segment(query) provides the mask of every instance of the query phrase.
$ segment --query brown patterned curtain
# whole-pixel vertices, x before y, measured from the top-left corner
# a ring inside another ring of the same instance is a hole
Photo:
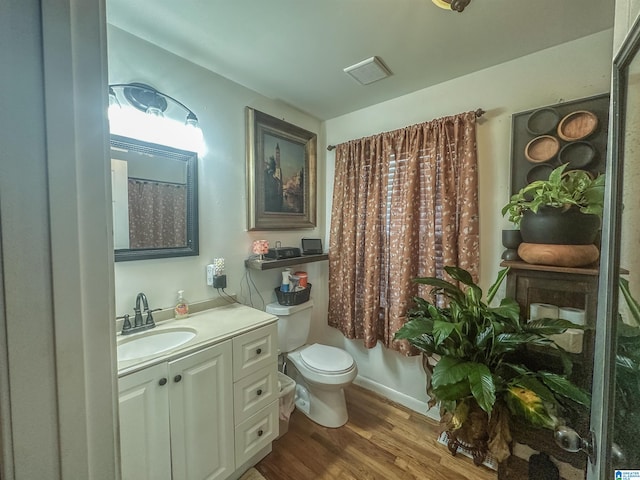
[[[367,348],[373,348],[379,340],[386,346],[407,354],[412,352],[407,342],[393,342],[393,335],[405,323],[407,309],[414,295],[428,296],[428,289],[410,282],[415,277],[444,275],[443,266],[459,266],[469,271],[477,281],[479,252],[478,229],[478,193],[475,113],[469,112],[337,145],[329,256],[329,325],[338,328],[349,339],[363,339]]]
[[[130,248],[156,248],[183,247],[187,245],[186,232],[186,221],[187,217],[186,204],[186,189],[185,185],[149,181],[130,178],[128,182],[129,228]]]

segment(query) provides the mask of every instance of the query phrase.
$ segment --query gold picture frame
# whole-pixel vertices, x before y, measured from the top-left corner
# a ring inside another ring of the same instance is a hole
[[[316,134],[254,109],[246,106],[247,189],[247,206],[248,230],[273,230],[310,229],[316,227],[316,174],[317,138]]]

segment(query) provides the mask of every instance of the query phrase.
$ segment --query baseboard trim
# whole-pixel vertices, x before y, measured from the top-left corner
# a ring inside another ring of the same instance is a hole
[[[439,413],[436,408],[429,409],[428,404],[376,382],[368,378],[358,375],[353,383],[361,387],[374,392],[390,400],[406,407],[416,412],[431,418],[436,421],[440,421]]]

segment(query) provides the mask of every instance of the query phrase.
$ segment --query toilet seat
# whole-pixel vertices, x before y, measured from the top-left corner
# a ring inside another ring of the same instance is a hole
[[[317,344],[313,344],[303,348],[299,351],[301,360],[309,370],[326,375],[339,375],[347,372],[352,369],[354,365],[354,361],[351,355],[342,349],[325,345]]]

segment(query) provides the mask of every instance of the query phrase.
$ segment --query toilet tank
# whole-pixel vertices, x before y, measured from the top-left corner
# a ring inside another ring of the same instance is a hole
[[[278,345],[281,352],[290,352],[298,348],[306,343],[309,333],[311,321],[311,314],[314,301],[310,300],[299,305],[285,306],[278,303],[271,303],[266,306],[266,312],[274,315],[278,317]]]

